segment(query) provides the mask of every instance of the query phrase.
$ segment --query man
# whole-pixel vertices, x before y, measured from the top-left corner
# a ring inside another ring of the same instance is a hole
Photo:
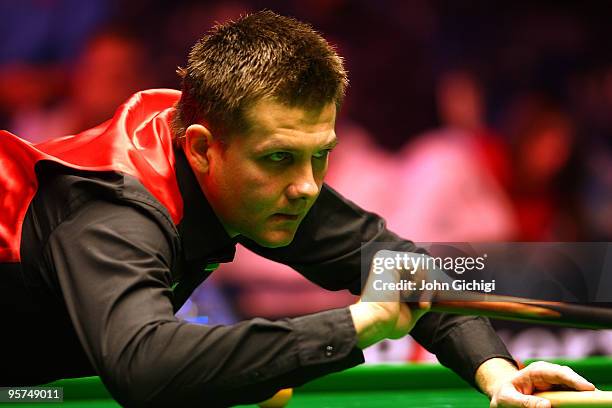
[[[542,363],[517,372],[510,356],[485,319],[425,314],[398,302],[361,302],[346,308],[276,322],[256,319],[229,326],[199,326],[177,321],[173,314],[218,263],[231,261],[236,241],[269,258],[285,263],[326,289],[360,291],[360,252],[374,242],[389,242],[390,249],[412,251],[415,245],[386,230],[382,219],[353,205],[323,184],[328,155],[337,142],[333,124],[348,81],[340,59],[322,37],[305,24],[268,12],[260,12],[218,27],[194,46],[186,69],[181,71],[184,91],[157,90],[141,92],[120,107],[112,120],[78,135],[32,146],[7,133],[0,133],[2,214],[0,220],[1,316],[7,329],[1,338],[2,361],[0,379],[2,385],[38,384],[59,378],[98,374],[117,401],[128,406],[225,406],[264,400],[275,392],[363,362],[361,349],[385,338],[397,338],[409,332],[463,378],[492,397],[492,406],[519,406],[528,399],[533,407],[540,399],[525,395],[552,382],[582,389],[593,389],[592,385],[568,369]]]

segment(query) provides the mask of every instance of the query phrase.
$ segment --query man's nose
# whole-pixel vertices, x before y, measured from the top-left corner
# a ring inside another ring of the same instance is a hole
[[[312,167],[308,166],[303,168],[288,187],[287,192],[288,198],[293,200],[302,198],[309,199],[316,197],[319,192],[319,188],[314,178]]]

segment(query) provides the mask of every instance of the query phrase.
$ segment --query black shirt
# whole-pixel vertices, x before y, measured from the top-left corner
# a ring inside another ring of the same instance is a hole
[[[99,375],[114,397],[122,404],[133,406],[223,406],[261,401],[280,388],[296,386],[328,373],[348,368],[363,362],[349,310],[345,308],[279,321],[255,319],[228,326],[201,326],[178,321],[173,315],[196,287],[210,274],[209,264],[232,261],[236,241],[266,257],[289,265],[312,281],[330,290],[348,289],[356,295],[361,290],[360,253],[372,242],[392,242],[394,251],[415,251],[414,244],[389,232],[380,216],[364,211],[326,186],[299,228],[291,245],[270,250],[245,239],[230,239],[202,193],[182,153],[177,153],[177,176],[184,203],[184,217],[176,227],[165,209],[135,178],[112,172],[97,173],[74,171],[46,161],[37,165],[40,187],[24,220],[21,250],[22,264],[0,264],[1,317],[12,330],[0,337],[0,351],[4,360],[0,367],[0,385],[36,384],[67,377]],[[511,358],[486,319],[430,313],[423,317],[412,331],[413,337],[472,385],[477,366],[491,357]]]

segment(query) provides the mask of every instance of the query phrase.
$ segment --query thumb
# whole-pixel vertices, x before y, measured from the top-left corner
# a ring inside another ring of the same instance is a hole
[[[547,399],[531,395],[527,395],[520,393],[517,389],[511,388],[506,390],[506,392],[502,395],[500,397],[495,405],[497,407],[514,406],[518,407],[533,408],[551,408],[551,402]]]
[[[414,318],[415,322],[417,320],[429,311],[431,307],[431,302],[419,302],[416,308],[413,308],[412,311]]]
[[[428,312],[431,309],[432,303],[431,301],[419,301],[418,304],[418,310],[422,311],[424,313]]]
[[[522,395],[521,401],[518,406],[522,407],[535,408],[552,408],[551,402],[547,399],[530,395]]]

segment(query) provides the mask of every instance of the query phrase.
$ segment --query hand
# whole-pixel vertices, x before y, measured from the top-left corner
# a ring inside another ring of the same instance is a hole
[[[430,306],[423,304],[416,308],[412,309],[405,303],[395,302],[364,302],[361,301],[349,307],[352,315],[358,339],[358,347],[363,349],[384,339],[397,339],[402,337],[409,333],[421,316],[427,312]]]
[[[358,339],[358,347],[363,349],[384,339],[398,339],[409,333],[420,317],[429,310],[430,303],[426,301],[410,305],[400,301],[400,291],[387,291],[376,293],[370,281],[365,285],[361,300],[350,308]],[[383,278],[386,282],[398,282],[400,278],[399,273],[389,273],[384,276],[376,276],[377,280]],[[371,273],[369,278],[374,279]]]
[[[580,391],[591,391],[595,390],[595,386],[568,367],[541,361],[538,361],[531,364],[522,370],[516,371],[510,375],[496,382],[492,388],[490,393],[491,401],[490,408],[497,408],[518,407],[529,408],[550,408],[551,404],[548,400],[531,395],[536,392],[549,390],[555,385],[559,385]]]

